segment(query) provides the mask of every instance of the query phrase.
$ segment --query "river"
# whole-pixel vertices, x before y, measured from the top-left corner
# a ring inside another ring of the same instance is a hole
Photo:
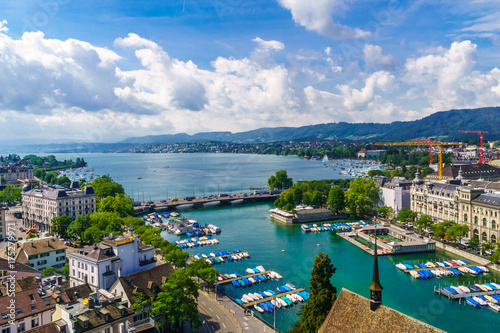
[[[339,292],[344,287],[368,298],[372,273],[373,257],[337,236],[329,233],[304,233],[299,226],[282,224],[269,219],[269,211],[273,204],[262,204],[240,205],[184,211],[183,216],[196,219],[202,224],[212,223],[220,227],[223,232],[215,237],[221,241],[219,245],[186,250],[192,254],[238,249],[250,252],[250,259],[234,262],[228,262],[215,266],[221,273],[245,272],[246,268],[262,265],[267,269],[275,270],[284,277],[281,281],[266,282],[250,288],[240,289],[227,285],[226,290],[231,297],[240,297],[243,293],[273,289],[289,281],[297,287],[307,287],[314,258],[319,251],[328,254],[337,269],[331,280]],[[56,154],[57,159],[83,157],[98,174],[109,174],[118,182],[123,184],[129,194],[138,193],[152,199],[164,199],[167,190],[177,196],[208,194],[220,192],[238,192],[265,185],[267,178],[277,170],[285,169],[294,180],[307,179],[342,178],[340,171],[323,167],[322,161],[311,161],[298,158],[254,155],[204,154]],[[424,280],[414,280],[394,267],[397,262],[432,261],[455,258],[447,253],[439,251],[431,254],[379,257],[380,279],[383,288],[383,304],[449,332],[461,332],[473,329],[479,331],[494,332],[500,324],[500,314],[486,308],[477,309],[449,300],[434,293],[433,288],[438,285],[463,284],[478,282],[478,277],[452,277]],[[277,310],[277,327],[285,332],[298,318],[296,314],[300,306],[296,305],[290,308]],[[486,281],[498,279],[496,275],[490,273],[481,278]],[[163,236],[170,240],[181,239],[164,231]],[[273,316],[265,313],[262,317],[269,323],[273,323]]]

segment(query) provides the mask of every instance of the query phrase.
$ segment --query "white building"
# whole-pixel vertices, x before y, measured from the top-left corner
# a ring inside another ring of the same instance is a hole
[[[407,180],[392,180],[394,181],[384,184],[380,189],[380,206],[384,206],[391,207],[394,212],[394,216],[396,216],[402,208],[410,209],[411,187],[411,182]]]
[[[22,191],[22,203],[23,225],[28,228],[35,228],[41,231],[50,231],[51,222],[53,218],[65,215],[74,219],[77,215],[87,215],[96,211],[95,193],[93,187],[87,186],[81,191],[76,182],[72,182],[71,189],[56,189],[51,187],[38,189],[34,189],[31,185],[24,185]]]
[[[15,183],[13,182],[28,180],[33,180],[34,178],[34,172],[32,168],[25,166],[8,166],[10,167],[0,169],[0,178],[3,177],[8,182]]]
[[[61,268],[66,262],[66,250],[67,246],[59,239],[52,237],[43,237],[39,238],[35,238],[18,241],[16,244],[16,248],[14,260],[16,262],[24,264],[39,270],[50,267]],[[8,259],[6,250],[3,250],[0,254],[1,257]]]
[[[112,239],[106,238],[101,242],[84,248],[68,254],[70,275],[70,287],[88,283],[93,290],[100,289],[109,289],[111,286],[119,277],[147,269],[155,266],[156,262],[154,255],[154,247],[139,243],[136,237],[129,236],[127,237],[119,237]]]

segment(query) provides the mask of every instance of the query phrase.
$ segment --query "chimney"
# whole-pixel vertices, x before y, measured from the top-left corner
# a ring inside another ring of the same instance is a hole
[[[57,276],[56,279],[56,283],[58,286],[62,286],[63,281],[63,277],[61,276]]]

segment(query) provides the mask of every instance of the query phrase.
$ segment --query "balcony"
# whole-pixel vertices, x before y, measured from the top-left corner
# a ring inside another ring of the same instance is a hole
[[[139,260],[139,266],[143,266],[148,265],[157,261],[156,260],[153,256],[152,258],[144,260]]]

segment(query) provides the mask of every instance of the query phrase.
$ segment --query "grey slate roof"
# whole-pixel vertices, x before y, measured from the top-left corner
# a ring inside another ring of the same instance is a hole
[[[98,243],[93,245],[88,246],[68,254],[71,258],[72,256],[77,257],[91,261],[95,262],[103,260],[107,260],[115,258],[118,258],[113,251],[111,246],[102,243]]]
[[[500,208],[500,194],[494,193],[483,193],[485,194],[481,194],[476,198],[471,201],[490,205],[499,206]]]

